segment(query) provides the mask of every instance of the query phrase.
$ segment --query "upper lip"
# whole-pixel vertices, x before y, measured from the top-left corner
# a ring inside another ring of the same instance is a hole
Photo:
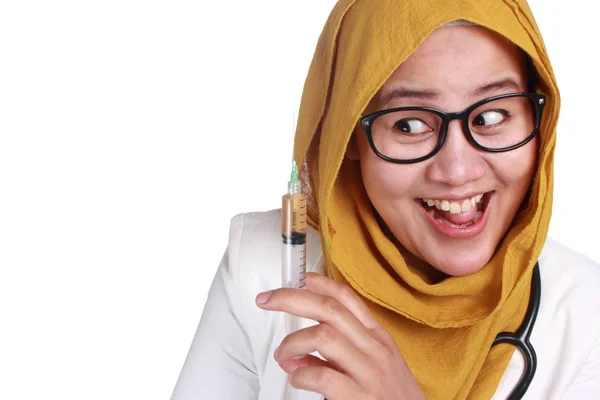
[[[426,197],[422,197],[421,199],[432,200],[448,200],[452,201],[459,200],[469,199],[480,194],[484,194],[484,195],[490,191],[481,191],[479,192],[472,192],[461,194],[449,194],[437,196]]]

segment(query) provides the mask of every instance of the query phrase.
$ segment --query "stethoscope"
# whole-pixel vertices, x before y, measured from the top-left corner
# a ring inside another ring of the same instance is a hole
[[[539,269],[539,263],[536,262],[533,272],[529,302],[527,312],[521,325],[517,331],[513,333],[509,332],[502,332],[498,334],[491,347],[501,343],[506,343],[514,345],[522,354],[524,358],[524,371],[516,386],[507,398],[507,400],[516,400],[521,399],[527,390],[531,383],[535,374],[537,366],[537,357],[533,346],[530,341],[530,337],[536,320],[539,309],[541,296],[541,279]]]
[[[530,341],[530,337],[536,320],[539,309],[541,296],[541,279],[539,269],[539,262],[534,267],[528,308],[522,324],[516,332],[502,332],[497,335],[491,347],[503,343],[513,344],[524,356],[524,371],[516,386],[507,398],[507,400],[520,400],[526,392],[532,381],[536,371],[537,365],[537,357],[533,346]]]

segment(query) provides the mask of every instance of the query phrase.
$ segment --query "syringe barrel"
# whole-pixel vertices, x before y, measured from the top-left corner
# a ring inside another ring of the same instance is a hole
[[[306,233],[307,229],[306,216],[306,197],[300,193],[284,195],[282,199],[282,287],[289,288],[302,289],[305,285],[306,261]],[[299,322],[297,317],[286,313],[285,317],[286,333],[289,334],[299,330]]]
[[[297,165],[293,162],[291,178],[288,187],[288,193],[282,197],[282,287],[287,288],[302,289],[305,285],[306,261],[307,206],[307,198],[301,193]],[[300,318],[285,312],[285,334],[288,335],[300,329]],[[286,387],[285,400],[297,400],[301,394],[300,390],[294,388],[288,384]]]

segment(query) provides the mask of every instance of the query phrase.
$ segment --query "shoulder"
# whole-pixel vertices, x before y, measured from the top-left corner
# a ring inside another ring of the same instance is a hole
[[[230,262],[235,261],[238,265],[238,272],[252,280],[252,275],[263,280],[267,278],[276,288],[281,282],[282,233],[281,210],[277,209],[272,211],[237,214],[231,221],[229,241],[229,250]],[[306,264],[308,272],[315,269],[321,256],[320,238],[318,232],[309,227],[307,231],[307,259]]]
[[[600,268],[600,264],[599,264],[585,255],[572,249],[557,241],[549,237],[548,237],[543,248],[540,259],[545,258],[552,257],[563,262],[575,262],[585,268],[590,268],[597,270]]]
[[[588,328],[589,335],[594,335],[595,340],[600,334],[600,319],[589,317],[596,314],[600,306],[600,265],[586,256],[571,249],[550,238],[547,240],[539,259],[539,263],[542,283],[542,307],[551,313],[555,319],[568,316],[570,326],[576,325],[580,328]]]
[[[588,306],[600,305],[600,271],[600,265],[586,256],[569,248],[562,244],[548,237],[539,259],[540,270],[543,282],[542,283],[543,290],[549,291],[553,298],[565,296],[574,301],[579,298],[584,298],[591,302]],[[584,310],[590,310],[586,306]]]
[[[265,212],[255,212],[236,215],[231,221],[227,254],[233,288],[239,307],[239,318],[248,338],[254,354],[256,364],[260,375],[266,372],[272,360],[269,356],[282,339],[283,319],[281,313],[266,312],[255,306],[255,297],[261,292],[282,287],[282,258],[281,213],[279,209]],[[307,234],[307,258],[306,263],[307,271],[322,272],[320,238],[319,233],[309,227]]]
[[[547,240],[538,261],[540,270],[542,288],[539,313],[531,339],[538,356],[538,372],[530,390],[534,393],[546,393],[548,398],[565,392],[579,376],[594,352],[600,337],[600,319],[596,317],[600,304],[600,265],[587,257],[551,239]]]
[[[600,265],[586,256],[567,247],[550,238],[547,240],[539,260],[542,285],[542,297],[541,310],[551,314],[555,322],[561,321],[565,323],[565,327],[559,327],[561,332],[572,330],[573,336],[584,343],[586,337],[595,342],[600,335],[600,318],[593,318],[600,308]],[[579,334],[575,334],[575,329],[582,330]]]

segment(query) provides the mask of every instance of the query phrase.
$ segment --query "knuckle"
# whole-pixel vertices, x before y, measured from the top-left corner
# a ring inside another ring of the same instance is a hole
[[[335,383],[335,375],[331,369],[325,368],[319,368],[316,372],[315,376],[315,380],[318,387],[323,389],[333,387]]]
[[[344,284],[341,284],[339,288],[339,296],[340,298],[345,300],[349,300],[353,299],[356,295],[356,294],[353,289],[349,286]]]
[[[388,331],[381,327],[376,327],[374,328],[370,328],[371,334],[376,338],[377,338],[380,343],[387,348],[394,348],[397,346],[395,341],[392,335]]]
[[[328,343],[333,341],[334,335],[333,328],[330,326],[326,324],[320,323],[322,324],[317,325],[315,329],[316,329],[316,336],[318,341],[322,343]]]
[[[338,300],[332,297],[327,297],[323,302],[322,307],[323,311],[328,314],[336,314],[340,312],[343,306],[341,304]]]

